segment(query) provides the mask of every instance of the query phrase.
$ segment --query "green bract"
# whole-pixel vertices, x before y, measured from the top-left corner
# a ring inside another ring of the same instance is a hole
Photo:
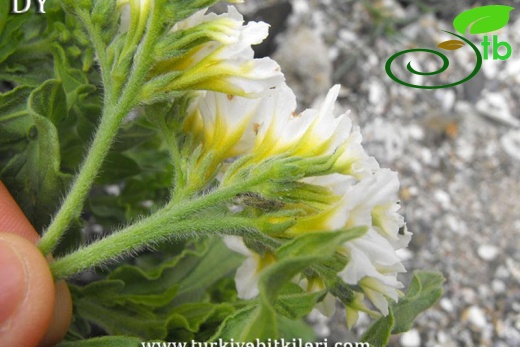
[[[151,0],[47,0],[45,14],[10,14],[5,0],[0,7],[0,177],[37,230],[42,234],[39,249],[56,260],[49,266],[56,279],[70,279],[88,269],[96,272],[96,281],[70,281],[76,315],[62,346],[131,346],[143,341],[252,341],[282,338],[312,341],[316,336],[302,319],[315,308],[331,315],[339,301],[346,307],[348,327],[356,324],[359,311],[379,319],[363,338],[378,347],[387,343],[390,334],[409,330],[416,316],[440,297],[442,278],[439,274],[419,272],[405,296],[397,276],[405,270],[395,251],[406,247],[411,237],[399,212],[397,174],[381,167],[362,147],[360,131],[346,114],[336,115],[333,108],[341,86],[332,86],[320,108],[296,112],[296,97],[286,84],[278,64],[270,58],[255,59],[251,46],[260,43],[267,35],[267,23],[246,22],[233,6],[224,14],[206,13],[206,8],[217,1]]]

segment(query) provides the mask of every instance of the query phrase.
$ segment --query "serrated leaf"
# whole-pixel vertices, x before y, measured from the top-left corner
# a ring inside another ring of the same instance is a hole
[[[448,40],[438,44],[437,47],[446,50],[456,50],[461,48],[466,44],[462,41],[458,40]]]
[[[64,341],[55,346],[58,347],[97,347],[101,346],[106,347],[140,347],[142,340],[138,338],[134,337],[118,336],[104,336],[90,339],[75,341]]]
[[[510,17],[510,13],[514,8],[509,6],[499,5],[488,5],[474,8],[463,12],[456,17],[453,22],[453,25],[458,32],[462,34],[466,34],[467,29],[470,28],[470,34],[482,34],[491,32],[502,28],[508,24]]]

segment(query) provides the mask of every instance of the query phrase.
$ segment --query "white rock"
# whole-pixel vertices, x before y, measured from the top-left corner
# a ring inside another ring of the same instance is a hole
[[[421,346],[421,338],[419,332],[415,329],[413,329],[401,335],[400,341],[402,346],[405,347],[417,347]]]
[[[409,126],[407,130],[410,137],[415,140],[423,140],[425,136],[424,129],[421,127],[415,124],[413,124]]]
[[[477,252],[480,257],[484,260],[489,261],[493,261],[497,257],[499,253],[499,249],[495,246],[491,245],[481,245],[480,247],[479,245]]]
[[[439,303],[443,310],[444,310],[447,312],[452,313],[454,310],[454,306],[452,302],[447,298],[442,298]]]
[[[477,306],[471,306],[468,310],[467,308],[466,314],[467,319],[472,326],[479,329],[480,330],[484,328],[487,324],[487,322],[485,314],[483,310]]]
[[[451,200],[449,194],[442,190],[439,189],[435,191],[434,195],[435,199],[439,202],[444,209],[449,209],[451,206]]]

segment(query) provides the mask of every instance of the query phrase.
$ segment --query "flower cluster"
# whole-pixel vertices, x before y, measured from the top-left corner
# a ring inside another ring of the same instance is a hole
[[[218,44],[210,43],[189,53],[189,61],[177,62],[175,58],[169,62],[189,71],[200,71],[220,60],[222,66],[232,66],[234,77],[220,80],[211,75],[212,87],[208,78],[203,89],[215,90],[202,92],[192,99],[183,129],[196,139],[200,150],[213,159],[209,169],[225,186],[227,177],[232,177],[229,162],[240,162],[242,168],[276,158],[300,157],[303,161],[318,158],[329,158],[329,165],[319,173],[309,171],[296,179],[298,186],[316,189],[324,196],[319,200],[294,191],[291,198],[298,198],[300,216],[276,236],[283,240],[309,232],[332,232],[360,226],[369,227],[364,235],[342,245],[338,251],[346,260],[346,266],[337,274],[354,292],[354,300],[347,304],[347,316],[350,327],[357,321],[358,310],[375,315],[380,314],[368,307],[365,298],[383,315],[388,315],[388,300],[397,301],[402,285],[397,278],[398,273],[406,271],[395,251],[408,245],[411,234],[406,231],[403,217],[399,213],[398,195],[399,183],[396,173],[379,167],[378,163],[363,150],[359,128],[353,126],[348,114],[334,115],[334,108],[340,89],[339,85],[332,87],[319,108],[297,112],[296,98],[290,88],[273,75],[274,61],[253,61],[249,45],[258,42],[266,36],[264,23],[253,23],[240,27],[235,25],[242,18],[232,7],[224,17],[198,14],[177,25],[178,29],[209,21],[229,20],[233,25],[222,22],[214,27],[224,26]],[[250,299],[258,295],[258,279],[263,269],[276,261],[272,253],[265,251],[261,254],[247,247],[240,236],[226,236],[225,241],[229,248],[245,256],[246,260],[236,273],[236,282],[239,298]],[[326,285],[319,278],[293,279],[308,291],[322,290]],[[323,311],[330,314],[334,307],[329,293],[320,306]],[[275,192],[265,198],[283,201]],[[279,209],[289,209],[291,204],[280,204]],[[239,70],[236,66],[249,66],[249,70]],[[247,93],[249,98],[239,96]]]
[[[234,7],[230,6],[227,13],[220,14],[206,13],[207,9],[200,10],[189,17],[176,23],[154,47],[154,56],[155,62],[147,76],[147,82],[142,86],[141,99],[148,101],[170,92],[194,90],[210,90],[244,96],[260,96],[270,89],[282,83],[284,79],[279,66],[275,61],[269,58],[254,59],[254,52],[251,46],[262,42],[268,34],[268,25],[263,22],[250,22],[243,26],[243,17]],[[126,46],[134,47],[137,40],[144,35],[147,15],[155,2],[150,0],[120,1],[122,15],[120,30],[127,33]]]

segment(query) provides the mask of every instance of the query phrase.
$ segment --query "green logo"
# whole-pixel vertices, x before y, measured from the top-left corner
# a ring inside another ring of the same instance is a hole
[[[442,59],[443,64],[438,70],[431,72],[422,72],[418,71],[411,66],[411,61],[407,65],[407,70],[413,74],[424,76],[430,76],[440,74],[449,68],[449,59],[442,53],[435,50],[423,48],[405,50],[392,55],[387,61],[385,67],[386,72],[391,79],[398,83],[412,88],[429,89],[435,89],[452,87],[465,82],[474,77],[479,71],[482,65],[482,61],[489,59],[489,48],[492,47],[493,56],[493,60],[506,60],[510,58],[512,54],[512,46],[507,42],[500,42],[497,35],[493,35],[491,42],[489,36],[485,36],[481,44],[483,48],[483,56],[480,52],[478,47],[464,37],[455,33],[448,31],[444,31],[456,37],[461,40],[454,39],[442,42],[437,47],[448,51],[456,50],[466,45],[470,46],[474,52],[476,57],[476,65],[472,72],[465,78],[459,81],[445,85],[431,86],[424,86],[412,84],[401,80],[395,76],[391,69],[391,66],[394,60],[404,54],[416,52],[424,52],[434,54]],[[510,13],[514,8],[509,6],[499,5],[489,5],[475,8],[465,11],[458,15],[453,21],[453,25],[457,32],[464,36],[469,28],[469,34],[484,34],[492,32],[502,28],[509,22],[510,17]],[[502,55],[499,51],[500,46],[505,48],[505,53]]]

